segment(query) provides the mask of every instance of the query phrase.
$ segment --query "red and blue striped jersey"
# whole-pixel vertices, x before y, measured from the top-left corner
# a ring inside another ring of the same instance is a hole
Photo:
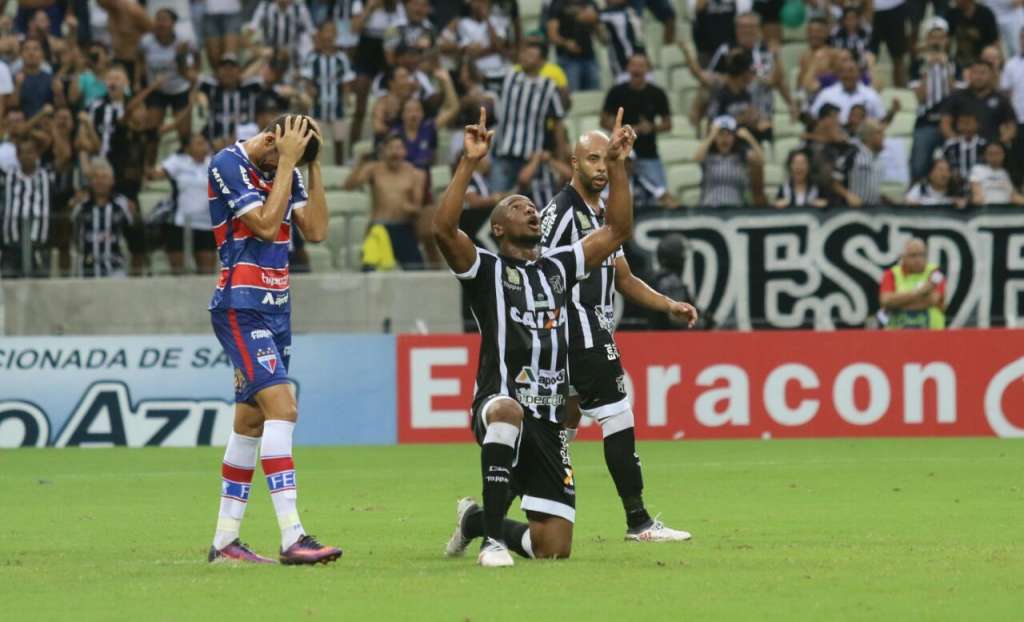
[[[267,176],[252,162],[239,142],[220,151],[212,158],[208,174],[209,208],[222,269],[209,309],[251,309],[266,313],[290,313],[288,246],[291,238],[292,210],[303,208],[309,199],[298,169],[293,172],[292,189],[288,208],[275,241],[269,242],[261,240],[242,221],[241,216],[265,203],[273,185],[273,178]]]

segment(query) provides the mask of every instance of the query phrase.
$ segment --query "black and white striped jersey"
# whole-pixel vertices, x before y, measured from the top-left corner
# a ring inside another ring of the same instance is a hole
[[[569,292],[584,275],[585,265],[582,244],[544,250],[536,261],[523,261],[497,255],[478,247],[476,260],[470,269],[456,276],[460,281],[481,334],[481,341],[474,404],[495,394],[513,397],[532,417],[559,423],[570,383],[567,360],[568,342],[568,326],[566,308]]]
[[[30,242],[43,244],[48,243],[55,176],[53,170],[43,165],[38,165],[32,173],[26,174],[16,167],[0,172],[0,223],[2,223],[2,244],[7,245],[23,242],[23,234],[27,234]]]
[[[626,71],[626,66],[630,57],[637,53],[645,53],[644,35],[642,21],[632,7],[625,6],[609,7],[600,12],[600,22],[605,25],[609,35],[609,61],[612,78],[620,78]]]
[[[501,92],[497,108],[498,124],[496,135],[496,156],[525,159],[529,158],[533,153],[543,148],[546,122],[550,116],[560,120],[565,114],[555,83],[551,80],[542,76],[531,77],[521,71],[509,71],[502,82]]]
[[[207,97],[208,107],[207,121],[202,133],[207,139],[212,140],[228,137],[233,141],[237,138],[236,130],[239,125],[255,122],[255,107],[256,99],[263,89],[262,81],[257,77],[250,78],[241,82],[236,88],[230,89],[226,88],[213,76],[204,76],[200,79],[199,90]]]
[[[107,95],[99,99],[95,100],[90,104],[88,112],[92,121],[93,126],[100,140],[100,149],[97,156],[106,158],[110,152],[112,138],[117,128],[118,123],[125,113],[125,101],[115,102]]]
[[[314,117],[320,120],[333,121],[343,119],[345,114],[344,105],[344,85],[355,80],[355,75],[348,57],[345,53],[339,51],[329,54],[314,52],[307,56],[301,69],[301,77],[311,83],[316,89],[313,110]]]
[[[590,349],[611,343],[614,326],[615,265],[617,258],[623,256],[621,246],[614,254],[606,259],[599,268],[592,270],[571,289],[568,312],[569,320],[570,347]],[[595,212],[571,185],[565,186],[541,212],[542,246],[546,248],[575,244],[604,223],[604,201]]]
[[[132,222],[133,218],[128,199],[122,195],[115,194],[103,204],[89,198],[75,205],[71,213],[79,272],[83,277],[102,277],[123,274],[126,262],[123,241],[125,229]]]
[[[257,5],[248,28],[260,33],[263,45],[276,49],[283,49],[293,52],[299,48],[303,37],[311,36],[315,30],[309,10],[304,0],[298,0],[283,7],[274,0],[263,0]]]

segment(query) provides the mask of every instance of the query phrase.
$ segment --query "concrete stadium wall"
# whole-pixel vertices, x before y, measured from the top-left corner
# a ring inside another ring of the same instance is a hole
[[[210,330],[207,306],[213,287],[213,277],[157,277],[141,279],[65,279],[8,281],[0,283],[0,334],[13,335],[205,334]],[[299,275],[292,276],[293,326],[296,333],[322,332],[383,333],[385,320],[390,320],[390,332],[458,332],[462,329],[459,287],[456,280],[445,272]]]

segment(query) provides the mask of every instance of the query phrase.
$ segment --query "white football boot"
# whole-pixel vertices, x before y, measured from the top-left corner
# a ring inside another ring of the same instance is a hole
[[[514,565],[514,561],[505,544],[493,539],[488,538],[480,552],[478,558],[478,565],[485,567],[508,567]]]
[[[627,530],[625,537],[625,541],[656,542],[683,541],[690,540],[692,536],[689,532],[673,529],[666,526],[659,520],[660,514],[649,523],[635,530]]]
[[[458,500],[457,504],[456,527],[445,548],[445,557],[459,557],[464,555],[466,549],[472,540],[466,537],[463,531],[463,520],[467,512],[479,506],[473,498],[466,497]]]

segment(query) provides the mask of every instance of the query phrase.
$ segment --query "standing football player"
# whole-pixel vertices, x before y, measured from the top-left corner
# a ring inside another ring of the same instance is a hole
[[[458,227],[467,188],[479,162],[486,156],[494,133],[486,130],[486,113],[482,108],[479,124],[465,127],[464,153],[433,221],[434,237],[469,301],[482,338],[472,413],[473,431],[481,447],[482,507],[469,497],[458,502],[456,528],[446,548],[447,556],[461,555],[474,537],[484,538],[477,562],[484,567],[513,566],[509,548],[524,557],[565,558],[570,555],[575,514],[574,474],[567,446],[567,434],[561,424],[568,389],[566,308],[569,293],[577,281],[612,255],[632,233],[632,204],[625,162],[636,136],[630,126],[621,127],[621,108],[611,139],[595,135],[592,142],[606,160],[610,189],[606,223],[570,245],[542,251],[540,219],[536,206],[524,195],[512,195],[499,202],[491,214],[491,229],[501,248],[497,255],[478,247]],[[505,519],[512,497],[519,496],[528,524]]]
[[[214,540],[207,559],[212,562],[224,559],[273,564],[273,560],[254,553],[238,538],[257,460],[260,456],[281,533],[280,563],[288,564],[328,563],[341,557],[341,549],[322,545],[304,530],[296,508],[297,483],[292,456],[293,432],[297,417],[296,399],[287,375],[291,348],[288,252],[293,221],[307,240],[315,242],[325,240],[328,226],[325,191],[319,161],[322,137],[316,124],[306,116],[285,115],[276,119],[261,133],[223,149],[212,158],[208,176],[210,209],[222,270],[209,307],[214,332],[234,366],[236,408],[233,431],[228,440],[222,467],[222,494]],[[309,192],[303,185],[300,166],[308,166]]]
[[[690,305],[661,295],[631,273],[627,260],[621,248],[572,288],[568,312],[569,338],[569,365],[572,386],[565,424],[571,440],[575,436],[581,413],[598,421],[602,429],[605,461],[625,510],[627,526],[625,539],[637,541],[677,541],[690,539],[690,533],[669,528],[649,514],[644,505],[642,471],[635,445],[634,418],[626,391],[624,373],[612,333],[614,320],[614,294],[616,290],[633,303],[649,309],[668,313],[692,326],[697,321],[697,311]],[[603,225],[606,215],[601,195],[609,181],[609,161],[601,143],[603,135],[599,132],[590,132],[580,137],[571,156],[573,178],[542,212],[542,244],[546,249],[575,243]]]

